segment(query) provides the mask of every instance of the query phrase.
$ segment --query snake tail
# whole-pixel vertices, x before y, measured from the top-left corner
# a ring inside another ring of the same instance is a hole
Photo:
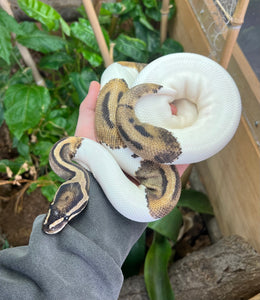
[[[80,146],[83,138],[75,137],[68,137],[57,142],[53,147],[50,153],[49,158],[50,164],[54,172],[61,177],[66,180],[59,188],[56,193],[47,213],[42,228],[45,233],[50,234],[55,234],[63,229],[69,221],[81,212],[87,206],[89,195],[89,177],[87,171],[82,167],[72,161],[75,155],[77,150]]]
[[[149,161],[142,161],[141,166],[136,173],[136,178],[141,184],[145,186],[145,189],[147,201],[147,206],[149,210],[150,214],[154,219],[158,219],[163,217],[169,213],[176,205],[179,199],[181,191],[181,180],[178,171],[174,165],[159,165],[153,162]]]

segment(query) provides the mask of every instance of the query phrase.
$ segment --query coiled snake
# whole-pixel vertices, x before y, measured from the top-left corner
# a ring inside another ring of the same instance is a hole
[[[122,62],[110,65],[103,74],[101,80],[101,90],[97,101],[95,126],[99,143],[81,137],[68,137],[56,143],[50,153],[50,164],[54,171],[66,180],[59,188],[44,220],[43,231],[52,235],[63,229],[66,224],[86,207],[88,200],[89,181],[86,169],[91,171],[101,186],[113,206],[124,216],[137,222],[149,222],[163,217],[173,209],[179,198],[181,190],[181,180],[174,164],[194,163],[206,159],[221,150],[233,136],[239,123],[241,111],[241,103],[238,90],[231,76],[219,65],[210,59],[196,54],[182,53],[167,55],[155,60],[146,66],[142,64]],[[126,177],[122,169],[140,183],[138,187]],[[171,107],[172,102],[177,108],[177,114],[172,114]]]

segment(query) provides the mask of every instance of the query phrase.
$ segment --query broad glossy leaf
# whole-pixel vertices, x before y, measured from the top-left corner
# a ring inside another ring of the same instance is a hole
[[[40,22],[46,26],[49,30],[57,30],[59,27],[59,20],[61,17],[59,13],[53,8],[47,4],[37,0],[17,0],[17,2],[21,9],[29,16]]]
[[[98,80],[98,78],[96,74],[92,69],[88,68],[86,68],[80,73],[75,73],[77,72],[71,73],[69,77],[71,82],[74,86],[75,87],[79,97],[79,103],[86,97],[91,81]]]
[[[152,31],[148,29],[138,21],[135,21],[134,24],[135,30],[135,34],[138,39],[142,40],[146,43],[148,52],[152,53],[156,53],[159,51],[160,45],[160,37],[159,32],[155,31]]]
[[[199,213],[203,213],[207,214],[214,215],[213,209],[209,201],[208,197],[204,194],[200,192],[193,190],[183,190],[179,201],[177,205],[181,207],[187,207]]]
[[[168,215],[161,219],[154,222],[149,223],[149,228],[150,228],[171,240],[176,243],[179,233],[179,231],[182,225],[182,215],[178,208],[176,206]]]
[[[86,49],[79,49],[79,52],[82,53],[83,57],[88,61],[91,66],[96,67],[100,66],[102,64],[103,60],[102,56],[94,52],[90,51]]]
[[[23,22],[21,25],[22,30],[23,28],[24,34],[22,35],[17,35],[17,38],[18,42],[27,47],[39,52],[46,53],[57,51],[61,49],[66,45],[66,41],[59,37],[54,35],[51,35],[46,32],[39,30],[35,24],[31,22]]]
[[[147,53],[146,43],[144,41],[124,35],[125,34],[120,34],[118,38],[115,41],[116,44],[115,47],[117,50],[125,55],[130,57],[136,61],[139,62],[146,62],[148,56]]]
[[[115,14],[119,15],[124,12],[124,11],[126,8],[123,3],[119,2],[103,2],[102,5],[102,10],[101,12],[104,16],[104,14]]]
[[[143,4],[148,8],[157,8],[158,6],[157,5],[157,1],[155,0],[143,0]]]
[[[12,48],[11,40],[11,36],[7,29],[4,27],[0,25],[0,33],[1,31],[0,38],[0,57],[4,59],[9,65],[10,63],[10,56]]]
[[[122,13],[122,14],[126,14],[135,9],[136,4],[135,1],[129,0],[122,0],[121,2],[123,6],[124,4],[124,9]]]
[[[146,240],[146,236],[145,232],[144,232],[132,248],[125,261],[122,267],[123,275],[124,273],[124,278],[127,278],[131,276],[136,275],[140,272],[140,268],[143,263],[145,258]]]
[[[152,244],[146,256],[145,264],[144,269],[144,276],[146,287],[150,300],[174,300],[174,295],[170,283],[168,275],[168,263],[172,253],[171,246],[168,240],[164,237],[157,233],[155,233],[154,239]]]
[[[57,70],[63,66],[64,64],[73,63],[74,61],[74,59],[69,55],[65,52],[55,52],[55,53],[48,55],[44,56],[40,61],[38,66],[44,69],[50,69]]]
[[[89,47],[95,51],[99,53],[100,52],[98,44],[96,40],[96,38],[91,25],[89,21],[84,19],[79,19],[79,22],[75,22],[71,24],[71,29],[73,36],[77,38],[87,45]],[[103,34],[107,44],[109,44],[109,37],[107,32],[103,29],[102,30]]]
[[[160,5],[156,8],[157,7],[146,8],[145,13],[148,16],[152,19],[158,22],[161,21],[161,12],[162,2],[161,0],[158,4]],[[170,0],[170,11],[169,9],[168,19],[171,19],[173,16],[176,10],[176,8],[174,0]]]
[[[145,15],[143,15],[139,18],[139,22],[143,25],[148,29],[154,31],[155,31],[155,30],[151,24],[147,19]]]
[[[22,135],[27,129],[35,127],[39,122],[43,114],[47,109],[50,102],[50,98],[48,90],[46,88],[34,85],[29,86],[25,85],[17,84],[9,87],[6,93],[4,101],[6,109],[5,114],[5,119],[8,126],[11,132],[19,139],[20,139]]]
[[[71,30],[69,26],[61,16],[59,20],[61,25],[62,30],[66,35],[70,36],[71,32]]]
[[[19,34],[17,33],[22,33],[21,29],[20,29],[19,25],[13,17],[8,14],[8,13],[1,9],[0,10],[0,25],[7,29],[9,32],[13,32]]]
[[[41,187],[41,191],[44,196],[46,197],[49,202],[52,202],[54,197],[57,190],[57,186],[53,184],[52,184],[45,186]]]
[[[166,39],[162,46],[160,50],[160,53],[163,55],[165,55],[178,52],[183,52],[183,46],[178,42],[174,40],[170,39]]]

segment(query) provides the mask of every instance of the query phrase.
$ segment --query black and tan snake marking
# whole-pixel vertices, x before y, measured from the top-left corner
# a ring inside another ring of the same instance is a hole
[[[66,224],[75,216],[81,212],[86,206],[88,202],[89,184],[89,177],[87,171],[81,166],[72,162],[75,155],[76,151],[81,145],[81,138],[73,137],[69,137],[57,142],[52,149],[49,156],[49,161],[53,171],[66,181],[59,187],[47,213],[47,214],[43,223],[43,231],[49,234],[56,233],[63,229]]]
[[[141,157],[142,159],[140,166],[134,175],[141,185],[145,186],[146,200],[146,205],[149,211],[150,216],[154,219],[160,218],[169,213],[174,207],[179,199],[181,188],[181,183],[180,178],[175,166],[165,164],[171,163],[176,159],[181,152],[180,146],[176,139],[165,129],[153,126],[139,121],[135,114],[135,108],[136,104],[141,97],[151,94],[155,94],[161,89],[161,85],[151,84],[143,84],[129,89],[126,82],[122,79],[111,79],[102,89],[99,94],[95,112],[95,125],[98,142],[105,145],[111,149],[123,149],[128,147],[133,152],[132,157]],[[50,163],[53,170],[60,176],[67,181],[60,186],[57,192],[44,221],[43,226],[44,233],[52,234],[59,232],[69,221],[86,207],[88,200],[89,180],[88,175],[84,168],[72,162],[76,152],[81,146],[81,138],[70,137],[55,144],[50,154]],[[120,64],[133,67],[139,71],[145,66],[141,64],[127,63]],[[159,165],[162,163],[166,165]]]
[[[95,125],[98,143],[87,138],[70,137],[58,142],[50,153],[50,163],[54,171],[66,180],[58,190],[44,221],[43,230],[49,234],[57,233],[88,204],[89,179],[85,168],[91,171],[99,183],[110,202],[118,212],[127,218],[139,222],[150,222],[162,217],[171,211],[178,201],[181,189],[181,180],[174,164],[188,164],[205,160],[224,148],[233,136],[239,123],[241,112],[241,101],[238,90],[231,76],[215,62],[200,55],[189,53],[177,53],[160,57],[147,65],[125,62],[111,64],[102,75],[101,82],[102,88],[98,97]],[[138,187],[126,177],[123,171],[141,183]],[[170,108],[172,101],[176,101],[177,115]],[[159,123],[161,127],[151,126]],[[219,114],[220,106],[223,113]]]
[[[108,145],[111,149],[115,149],[128,147],[132,150],[134,154],[145,159],[141,164],[140,168],[136,172],[136,178],[140,184],[146,186],[146,191],[147,205],[151,215],[156,219],[160,218],[170,212],[176,204],[179,198],[181,190],[181,183],[180,178],[175,166],[171,165],[158,165],[162,163],[171,163],[180,155],[181,151],[180,145],[177,141],[166,129],[153,126],[139,121],[135,114],[135,109],[136,104],[141,97],[151,94],[155,94],[160,90],[161,86],[154,84],[144,84],[128,89],[127,85],[123,79],[113,79],[103,87],[98,99],[96,110],[96,128],[97,138],[99,142]]]

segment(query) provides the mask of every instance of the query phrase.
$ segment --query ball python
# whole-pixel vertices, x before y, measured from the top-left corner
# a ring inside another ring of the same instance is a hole
[[[82,137],[67,137],[56,143],[50,153],[49,159],[52,169],[60,176],[66,180],[59,188],[43,222],[43,231],[48,234],[54,234],[62,230],[70,220],[80,213],[88,205],[89,179],[87,171],[91,171],[114,208],[125,217],[138,222],[148,222],[156,220],[166,215],[175,207],[181,193],[181,180],[175,165],[194,163],[209,158],[223,148],[233,136],[239,123],[241,111],[241,102],[239,93],[235,83],[227,71],[211,59],[200,55],[188,53],[180,53],[163,56],[146,65],[137,63],[123,62],[112,63],[101,76],[101,88],[98,98],[95,114],[95,125],[98,142]],[[129,180],[125,173],[139,181],[139,186]],[[177,113],[172,114],[172,103],[177,109]]]

